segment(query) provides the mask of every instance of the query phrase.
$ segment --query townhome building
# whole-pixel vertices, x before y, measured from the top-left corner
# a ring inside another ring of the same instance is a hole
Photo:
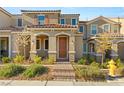
[[[107,33],[110,34],[110,37],[113,38],[112,43],[110,54],[111,57],[115,58],[120,57],[118,58],[124,59],[124,30],[123,32],[124,27],[123,26],[124,22],[124,18],[108,18],[101,16],[98,17],[94,19],[86,21],[80,20],[80,14],[63,14],[62,15],[61,10],[20,10],[22,14],[12,14],[8,12],[4,9],[0,7],[0,57],[4,57],[5,56],[9,57],[13,57],[17,55],[19,51],[17,48],[17,44],[18,40],[17,39],[17,35],[23,33],[30,36],[30,39],[28,43],[25,47],[26,47],[25,51],[26,58],[28,58],[32,59],[36,55],[41,56],[44,58],[46,58],[50,56],[54,58],[55,61],[59,62],[68,61],[66,62],[76,61],[86,55],[92,56],[99,60],[101,59],[101,54],[96,52],[95,48],[100,46],[97,45],[99,42],[95,39],[97,38],[97,34],[105,32],[109,32]],[[24,50],[20,45],[20,47],[21,53]]]

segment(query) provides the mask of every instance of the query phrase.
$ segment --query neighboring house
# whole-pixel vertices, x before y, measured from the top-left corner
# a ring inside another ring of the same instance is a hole
[[[84,55],[89,54],[95,57],[99,60],[101,55],[97,53],[96,54],[95,47],[99,47],[97,45],[97,41],[95,40],[96,34],[101,33],[105,31],[109,31],[110,33],[114,33],[114,38],[118,38],[117,39],[113,41],[112,49],[113,47],[114,51],[110,52],[112,57],[116,57],[118,56],[122,59],[124,59],[123,55],[124,53],[124,48],[123,50],[124,45],[123,36],[123,29],[121,29],[123,24],[119,24],[124,22],[118,21],[118,18],[113,19],[111,18],[106,18],[102,16],[99,17],[95,19],[87,21],[80,21],[79,18],[80,14],[61,14],[61,10],[21,10],[22,14],[14,15],[9,13],[5,10],[2,8],[0,8],[0,57],[4,56],[13,57],[18,53],[18,51],[16,47],[16,34],[21,33],[24,31],[28,33],[29,34],[31,39],[29,43],[26,47],[26,55],[28,58],[32,58],[36,55],[43,56],[44,58],[50,56],[54,57],[55,62],[56,61],[75,61],[79,59]]]

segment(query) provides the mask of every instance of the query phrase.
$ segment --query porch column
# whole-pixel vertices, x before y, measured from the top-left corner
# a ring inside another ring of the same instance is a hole
[[[11,59],[11,36],[10,34],[8,38],[9,40],[9,56]]]
[[[74,36],[70,36],[69,39],[69,60],[70,62],[74,62],[75,60],[75,37]]]
[[[118,57],[118,46],[115,42],[115,45],[113,42],[111,49],[112,48],[111,52],[111,56],[114,60],[115,59]]]
[[[56,37],[54,36],[49,36],[49,48],[48,52],[49,56],[54,58],[54,61],[56,61]]]
[[[33,59],[37,52],[36,49],[36,36],[35,35],[31,35],[31,46],[30,55],[31,61]]]

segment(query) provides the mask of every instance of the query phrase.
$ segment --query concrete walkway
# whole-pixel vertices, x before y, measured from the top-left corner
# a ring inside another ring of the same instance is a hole
[[[114,81],[100,82],[77,82],[73,80],[71,81],[40,81],[26,80],[0,80],[0,86],[124,86],[124,81],[119,80],[121,81]]]

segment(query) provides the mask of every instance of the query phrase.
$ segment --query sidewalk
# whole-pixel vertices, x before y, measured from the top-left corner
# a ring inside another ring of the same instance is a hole
[[[113,81],[101,82],[76,82],[75,80],[69,81],[40,81],[26,80],[0,80],[0,86],[124,86],[124,79],[120,80]]]

